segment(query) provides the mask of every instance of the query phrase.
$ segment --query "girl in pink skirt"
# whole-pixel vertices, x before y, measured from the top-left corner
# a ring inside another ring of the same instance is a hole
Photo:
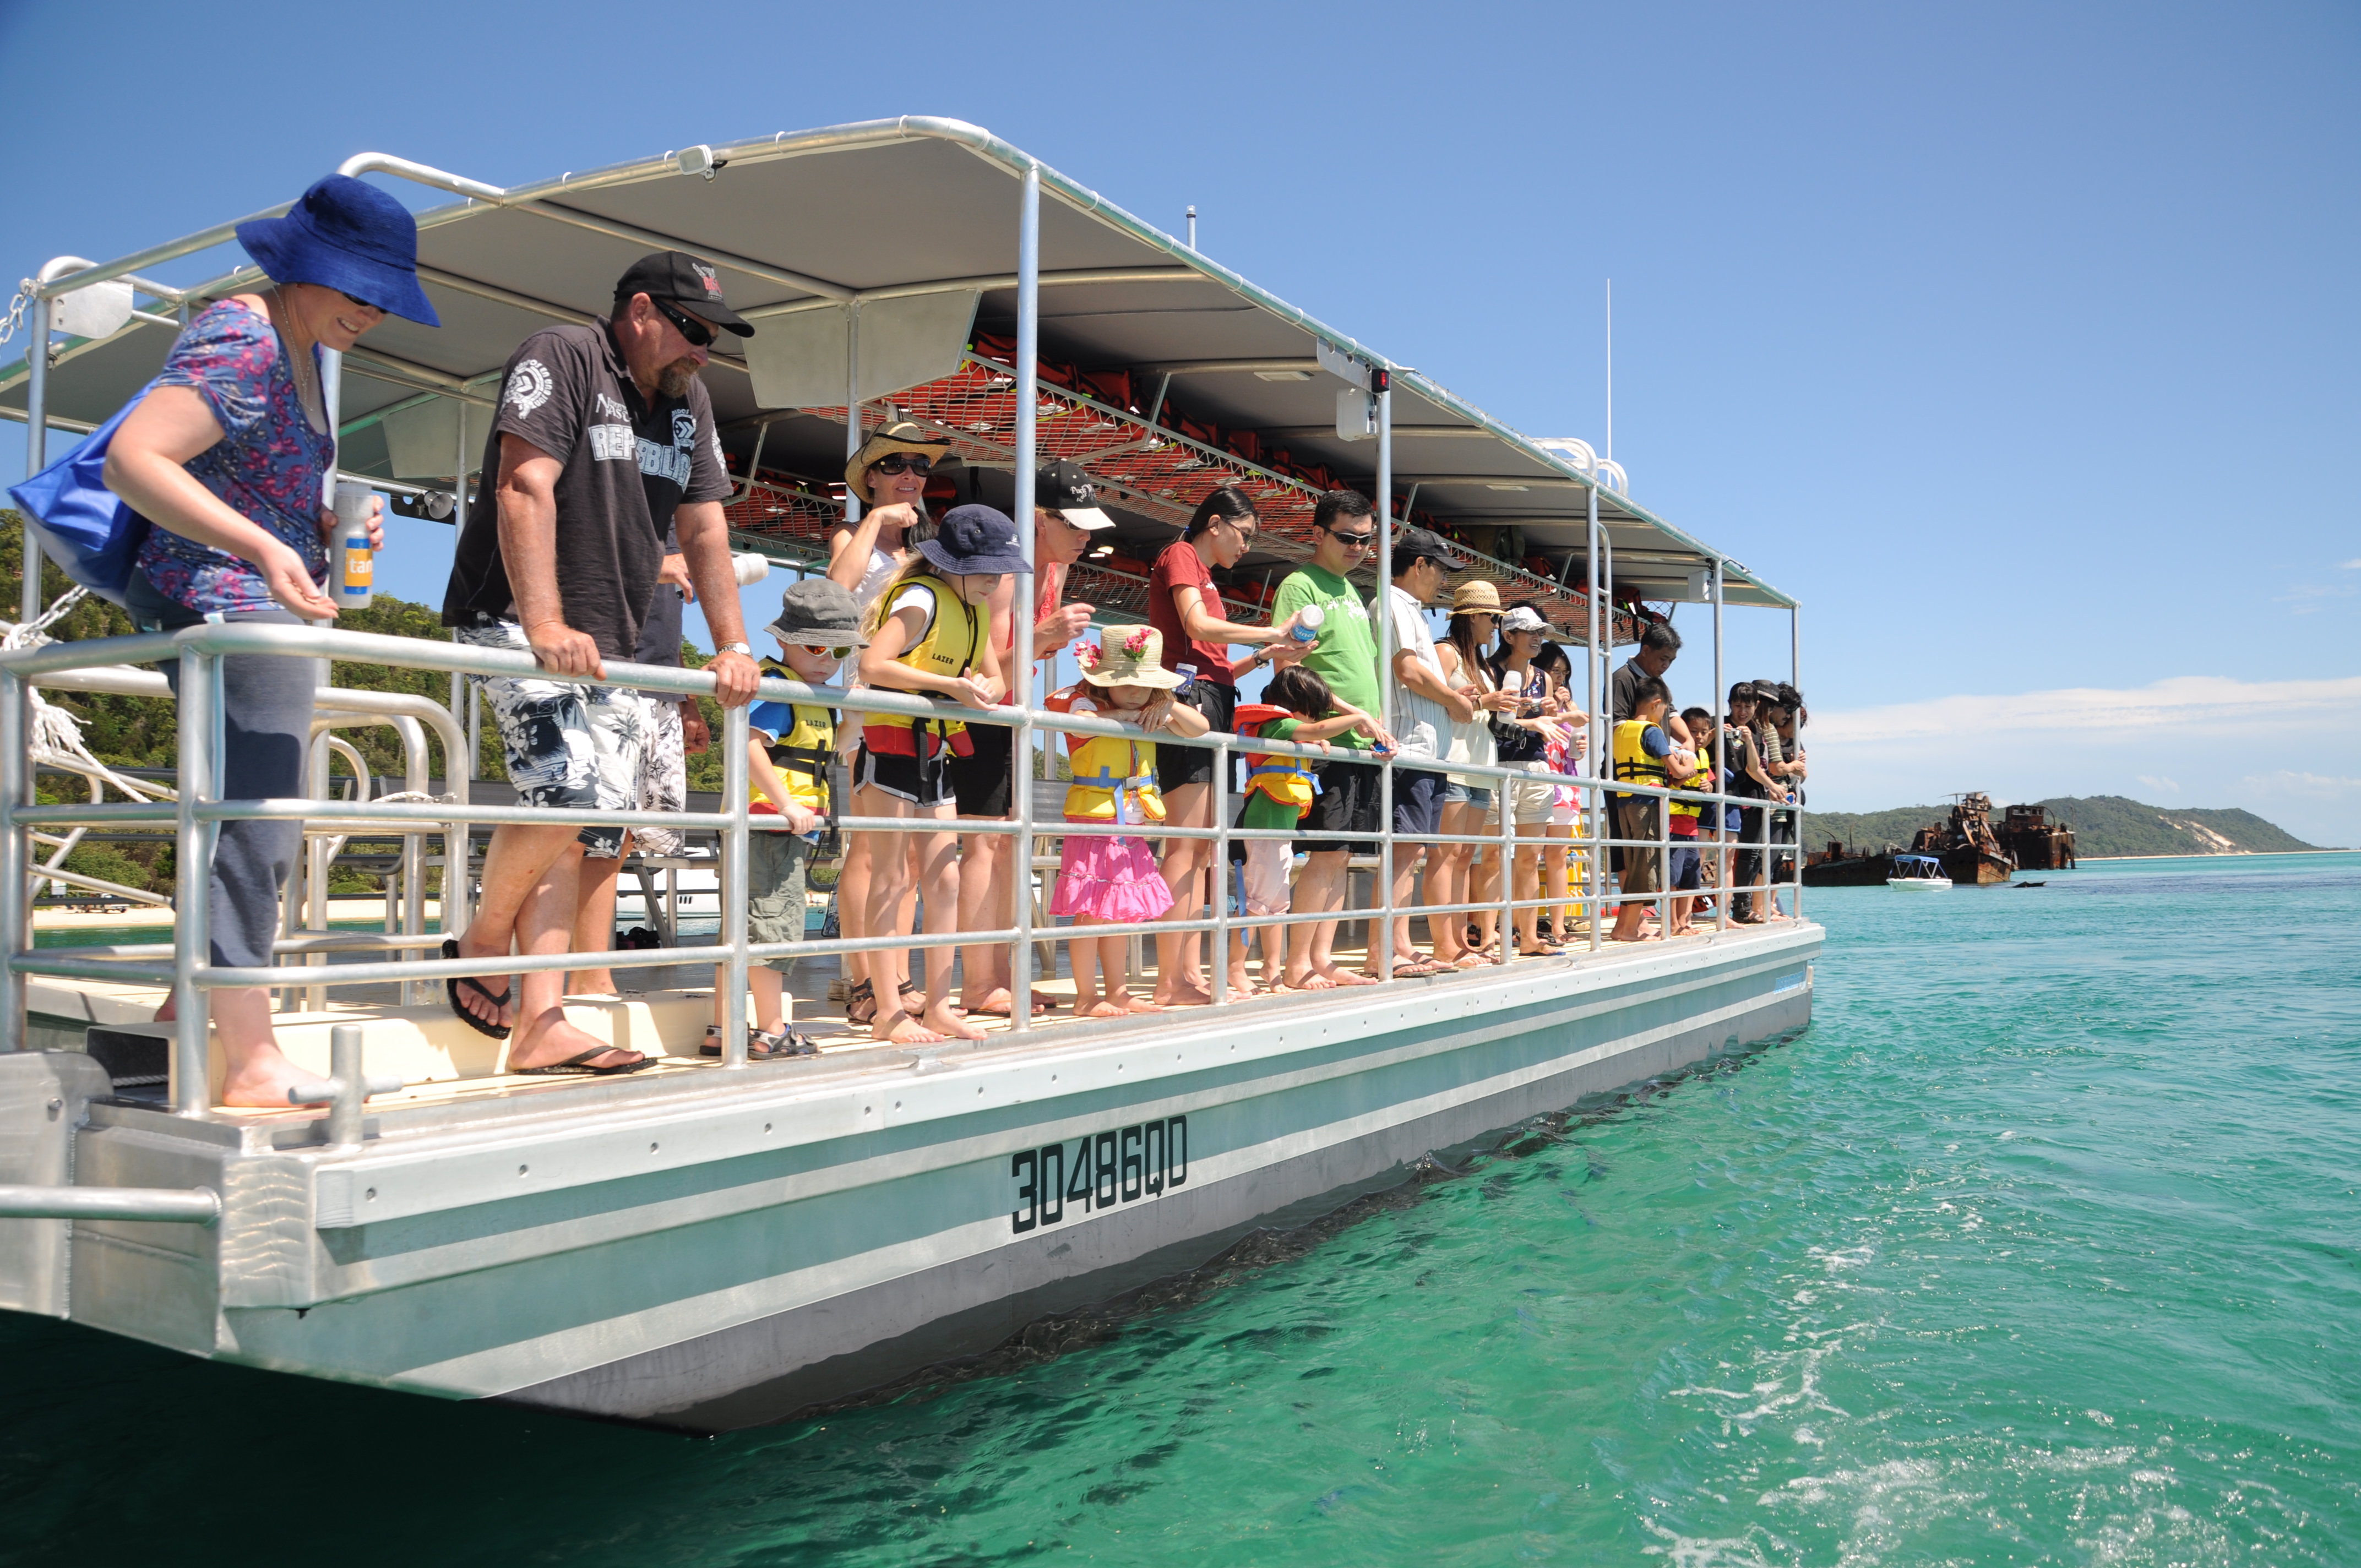
[[[1131,833],[1066,835],[1052,914],[1072,917],[1077,935],[1069,939],[1070,962],[1077,983],[1076,1016],[1106,1018],[1162,1009],[1150,1001],[1130,995],[1120,983],[1127,935],[1089,936],[1078,934],[1095,927],[1128,927],[1162,918],[1174,903],[1146,839]],[[1170,696],[1181,677],[1162,666],[1162,637],[1152,628],[1137,626],[1124,634],[1119,643],[1082,644],[1077,650],[1082,682],[1050,697],[1049,707],[1079,715],[1091,713],[1145,732],[1200,737],[1210,728],[1204,716]],[[1141,739],[1068,734],[1066,740],[1072,776],[1063,812],[1069,823],[1143,826],[1164,821],[1167,811],[1156,786],[1154,741]],[[1100,999],[1098,975],[1105,976],[1105,999]]]

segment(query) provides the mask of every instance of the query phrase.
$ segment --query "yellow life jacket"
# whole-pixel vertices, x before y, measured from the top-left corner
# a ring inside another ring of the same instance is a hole
[[[775,738],[766,751],[769,759],[781,774],[795,803],[817,813],[829,811],[828,767],[835,756],[838,714],[832,709],[798,704],[792,705],[793,728]],[[776,660],[763,659],[761,673],[765,676],[799,682],[803,678]],[[766,797],[750,783],[757,810],[766,809]]]
[[[1092,736],[1085,739],[1067,735],[1072,777],[1063,807],[1065,817],[1088,820],[1122,821],[1121,803],[1126,798],[1137,803],[1145,820],[1161,822],[1168,816],[1155,780],[1155,743],[1112,737]],[[1045,706],[1052,711],[1071,712],[1075,693],[1070,689],[1052,696]]]
[[[1634,718],[1618,722],[1613,729],[1611,751],[1612,779],[1669,788],[1671,782],[1665,759],[1648,756],[1642,743],[1646,729],[1657,727],[1643,719]],[[1653,797],[1618,796],[1628,799],[1647,799]]]
[[[1687,779],[1671,782],[1675,788],[1708,792],[1714,789],[1714,770],[1708,748],[1698,746],[1691,748],[1696,762],[1696,770]],[[1670,803],[1670,814],[1675,817],[1699,818],[1709,809],[1708,803],[1675,799]]]
[[[891,613],[891,604],[911,587],[926,588],[932,601],[921,640],[897,656],[895,662],[929,674],[952,677],[968,674],[983,652],[989,632],[989,608],[969,604],[952,585],[931,574],[920,574],[890,585],[879,596],[865,630],[873,636]],[[871,751],[883,754],[931,757],[947,744],[957,755],[972,754],[972,741],[962,720],[945,718],[906,718],[895,715],[869,715],[863,720],[863,740]]]
[[[1295,806],[1299,817],[1307,815],[1322,786],[1309,759],[1250,752],[1246,754],[1249,772],[1244,793],[1249,795],[1260,793],[1279,804]],[[1278,720],[1301,717],[1282,707],[1268,704],[1240,704],[1233,718],[1235,732],[1242,735],[1257,734],[1263,725]]]

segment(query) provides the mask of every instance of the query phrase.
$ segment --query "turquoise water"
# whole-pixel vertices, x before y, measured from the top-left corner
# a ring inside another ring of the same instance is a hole
[[[1913,896],[1864,888],[1809,894],[1830,936],[1808,1035],[1644,1095],[1599,1106],[1290,1256],[1063,1357],[884,1408],[705,1442],[305,1382],[200,1363],[45,1321],[0,1323],[0,1563],[248,1561],[260,1552],[332,1563],[965,1564],[1040,1556],[1126,1563],[2260,1564],[2361,1563],[2361,856],[2112,864],[2051,876],[2046,888]]]

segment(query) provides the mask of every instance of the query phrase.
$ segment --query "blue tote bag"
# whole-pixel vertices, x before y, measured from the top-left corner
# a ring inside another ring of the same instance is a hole
[[[154,386],[152,382],[100,427],[49,466],[10,489],[29,534],[74,583],[121,607],[140,548],[152,524],[105,487],[102,476],[113,434]]]

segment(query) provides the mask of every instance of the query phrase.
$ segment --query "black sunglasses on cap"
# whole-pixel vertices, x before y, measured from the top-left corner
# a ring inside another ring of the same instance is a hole
[[[895,452],[886,455],[870,466],[874,469],[889,476],[897,476],[906,472],[926,476],[929,474],[934,461],[929,455],[903,452]]]
[[[686,341],[692,346],[701,348],[709,346],[714,340],[714,329],[705,323],[683,312],[668,302],[651,297],[651,304],[675,325]]]

